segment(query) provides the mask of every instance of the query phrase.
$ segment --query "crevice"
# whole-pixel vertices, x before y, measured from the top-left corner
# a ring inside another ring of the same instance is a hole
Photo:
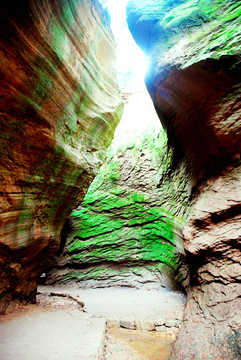
[[[173,270],[173,268],[169,263],[158,261],[152,261],[136,260],[134,259],[130,261],[119,261],[118,259],[115,261],[104,261],[96,262],[96,261],[89,263],[70,263],[68,262],[62,265],[60,263],[53,265],[55,266],[50,268],[53,269],[57,269],[59,270],[67,268],[71,270],[73,269],[78,270],[85,270],[87,269],[96,267],[101,266],[111,267],[119,269],[120,267],[127,268],[131,268],[137,266],[144,267],[148,266],[163,265],[167,266],[171,269]]]
[[[218,225],[221,222],[232,219],[241,214],[241,204],[237,204],[232,206],[227,209],[222,210],[218,212],[212,213],[207,217],[203,219],[194,219],[193,224],[196,228],[200,229],[204,229],[212,224]]]
[[[42,295],[55,297],[55,296],[59,297],[63,297],[71,300],[75,302],[78,306],[82,312],[87,312],[84,308],[85,304],[81,301],[80,301],[75,297],[69,294],[65,293],[48,292],[42,291],[37,291],[36,295]]]

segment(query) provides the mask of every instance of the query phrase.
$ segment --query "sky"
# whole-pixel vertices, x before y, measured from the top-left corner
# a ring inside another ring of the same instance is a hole
[[[121,87],[125,87],[126,85],[129,87],[135,87],[138,82],[144,82],[144,77],[147,70],[147,60],[143,52],[139,48],[134,41],[129,31],[128,26],[126,20],[126,5],[129,0],[100,0],[104,7],[107,7],[111,16],[111,27],[116,40],[117,48],[117,76]]]

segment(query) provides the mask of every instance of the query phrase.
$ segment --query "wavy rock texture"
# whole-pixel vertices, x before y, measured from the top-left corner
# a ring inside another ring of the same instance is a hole
[[[48,284],[58,282],[62,283],[77,282],[79,287],[98,287],[117,286],[144,287],[149,289],[165,287],[175,289],[185,280],[184,266],[182,266],[183,250],[181,235],[181,229],[187,212],[189,200],[189,185],[182,165],[175,171],[172,167],[172,151],[168,152],[166,135],[162,128],[146,89],[127,96],[127,101],[122,119],[116,130],[114,140],[109,148],[107,161],[101,168],[79,208],[73,211],[66,225],[67,238],[63,253],[56,260],[56,266],[48,273]]]
[[[97,1],[35,0],[16,3],[9,1],[1,5],[1,40],[0,44],[1,58],[1,171],[1,232],[0,255],[1,276],[0,295],[1,293],[0,309],[3,313],[12,301],[34,301],[36,290],[36,280],[43,268],[45,262],[59,246],[61,229],[67,216],[82,200],[102,161],[105,148],[110,144],[114,130],[121,116],[122,104],[115,78],[114,64],[115,54],[115,45],[106,14]]]
[[[161,120],[167,131],[169,144],[174,149],[176,165],[184,159],[189,178],[192,185],[192,206],[188,224],[183,228],[184,245],[190,270],[190,284],[187,289],[188,299],[183,326],[180,331],[172,353],[172,359],[239,359],[241,355],[240,340],[241,333],[240,312],[241,308],[240,261],[240,239],[241,235],[240,220],[240,205],[241,94],[240,88],[241,78],[240,53],[241,25],[240,21],[241,1],[161,1],[129,1],[128,18],[129,27],[136,41],[150,56],[151,69],[146,79],[148,89]]]

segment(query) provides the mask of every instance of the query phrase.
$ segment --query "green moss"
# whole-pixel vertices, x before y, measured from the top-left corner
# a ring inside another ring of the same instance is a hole
[[[91,196],[87,194],[86,198],[83,204],[85,207],[80,210],[76,210],[72,212],[71,219],[75,229],[68,241],[68,251],[71,255],[72,261],[84,263],[107,261],[137,261],[159,261],[175,268],[175,248],[174,231],[175,223],[172,216],[163,209],[159,208],[149,208],[149,202],[145,203],[145,194],[129,193],[123,199],[117,196],[124,193],[122,188],[120,194],[105,194],[101,191],[92,193]]]
[[[53,86],[52,80],[51,79],[48,73],[41,71],[38,69],[39,76],[39,80],[35,88],[35,92],[33,94],[33,98],[37,98],[35,97],[37,96],[43,99],[50,93]]]
[[[171,29],[175,28],[179,28],[181,30],[188,29],[193,27],[200,26],[205,22],[209,21],[209,18],[207,14],[206,14],[202,11],[198,9],[194,9],[191,7],[192,8],[188,8],[181,12],[175,12],[175,16],[173,15],[171,20],[164,22],[167,28]]]
[[[172,183],[167,175],[172,167],[172,150],[167,151],[167,135],[158,125],[150,126],[137,140],[133,137],[127,138],[122,146],[117,140],[108,150],[106,162],[100,169],[97,176],[91,185],[80,208],[72,212],[70,220],[72,230],[68,237],[66,251],[69,255],[72,264],[85,265],[105,263],[109,264],[127,264],[124,266],[134,268],[136,264],[164,264],[169,270],[175,271],[177,259],[176,249],[175,226],[181,227],[188,190],[187,185],[184,181],[185,175],[181,169],[172,173]],[[149,165],[151,174],[149,180],[142,179],[142,163]],[[91,272],[92,279],[106,275],[107,269],[98,271]],[[149,184],[152,179],[152,172],[156,174],[156,182]],[[141,191],[141,187],[147,181],[146,187],[150,190]],[[84,278],[79,274],[79,280]],[[161,183],[161,188],[156,186]]]
[[[120,176],[121,163],[120,165],[117,161],[111,161],[110,164],[110,168],[109,179],[111,183],[113,183],[117,182],[120,178],[121,174]]]
[[[224,22],[228,22],[236,19],[240,17],[241,15],[241,7],[237,9],[236,9],[223,17],[222,19]],[[237,3],[236,5],[238,6]]]
[[[186,67],[207,58],[218,58],[223,55],[229,55],[240,54],[240,44],[241,24],[240,20],[241,10],[241,1],[227,0],[216,0],[212,1],[204,0],[189,0],[178,2],[159,2],[155,0],[142,8],[138,6],[139,16],[145,21],[145,11],[147,19],[156,19],[155,34],[159,34],[156,37],[153,35],[151,52],[153,56],[152,63],[159,63],[163,53],[165,54],[164,59],[171,59],[175,61],[173,57],[174,52],[171,48],[176,45],[177,54],[180,47],[185,54],[185,64],[182,65]],[[170,57],[168,52],[170,49]],[[177,57],[178,61],[181,59]]]

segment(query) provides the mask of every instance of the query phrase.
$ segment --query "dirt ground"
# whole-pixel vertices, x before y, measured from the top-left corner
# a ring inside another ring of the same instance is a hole
[[[151,332],[134,330],[130,330],[119,328],[113,328],[106,331],[105,344],[103,359],[104,360],[164,360],[168,359],[171,351],[171,347],[176,337],[174,333],[173,334],[166,332]]]
[[[169,291],[165,289],[161,290],[147,290],[123,287],[117,288],[106,288],[84,289],[80,289],[76,287],[56,286],[44,286],[42,285],[38,287],[40,293],[37,297],[38,304],[42,306],[56,306],[54,307],[62,306],[69,303],[75,304],[69,300],[60,297],[54,298],[46,295],[52,292],[70,295],[84,303],[84,308],[86,312],[98,317],[109,319],[122,319],[148,321],[158,321],[173,318],[173,316],[182,317],[182,315],[186,299],[182,292]]]
[[[178,327],[181,322],[185,304],[185,296],[181,293],[169,291],[143,290],[124,288],[81,289],[70,287],[58,287],[40,286],[37,298],[37,305],[20,306],[9,314],[0,316],[0,360],[26,360],[30,359],[43,360],[79,359],[84,360],[98,359],[107,360],[161,360],[168,359],[172,344],[178,331]]]

